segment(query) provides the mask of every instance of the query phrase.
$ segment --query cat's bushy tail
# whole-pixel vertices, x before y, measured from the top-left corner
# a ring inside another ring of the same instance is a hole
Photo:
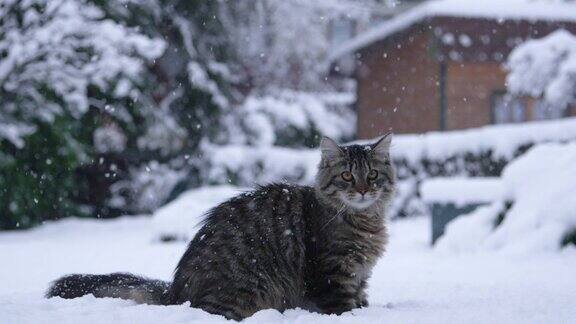
[[[168,304],[168,294],[170,283],[165,281],[149,279],[126,273],[113,273],[104,275],[96,275],[74,274],[65,276],[53,282],[46,294],[46,298],[57,297],[68,299],[80,297],[86,295],[91,294],[98,298],[107,297],[127,299],[136,301],[138,303],[147,304],[164,305]]]

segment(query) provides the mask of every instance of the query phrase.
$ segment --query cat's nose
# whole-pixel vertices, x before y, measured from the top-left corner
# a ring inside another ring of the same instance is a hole
[[[357,192],[361,194],[363,197],[367,192],[368,191],[366,187],[358,187],[360,188],[356,188]]]

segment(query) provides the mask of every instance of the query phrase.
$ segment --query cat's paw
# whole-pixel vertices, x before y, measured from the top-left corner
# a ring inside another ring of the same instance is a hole
[[[358,291],[358,294],[356,298],[356,307],[359,308],[366,307],[369,305],[366,292],[363,289]]]
[[[366,297],[364,297],[360,298],[357,302],[357,307],[359,308],[368,307],[369,305],[368,301]]]

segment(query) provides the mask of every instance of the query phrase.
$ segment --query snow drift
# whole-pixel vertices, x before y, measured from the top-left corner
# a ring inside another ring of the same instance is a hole
[[[499,200],[489,206],[481,208],[470,214],[459,218],[448,225],[446,233],[438,243],[438,249],[452,251],[498,250],[508,253],[525,253],[537,251],[554,251],[566,244],[576,231],[576,169],[576,142],[567,144],[546,144],[538,145],[506,167],[502,176],[504,192]],[[513,202],[510,209],[506,211],[505,201]]]

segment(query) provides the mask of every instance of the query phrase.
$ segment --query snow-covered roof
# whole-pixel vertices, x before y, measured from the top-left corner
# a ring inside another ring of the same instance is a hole
[[[330,62],[348,53],[354,52],[374,42],[385,38],[429,17],[441,16],[458,17],[516,20],[576,21],[576,2],[568,3],[555,0],[440,0],[431,0],[413,8],[359,35],[330,53],[328,60]]]

